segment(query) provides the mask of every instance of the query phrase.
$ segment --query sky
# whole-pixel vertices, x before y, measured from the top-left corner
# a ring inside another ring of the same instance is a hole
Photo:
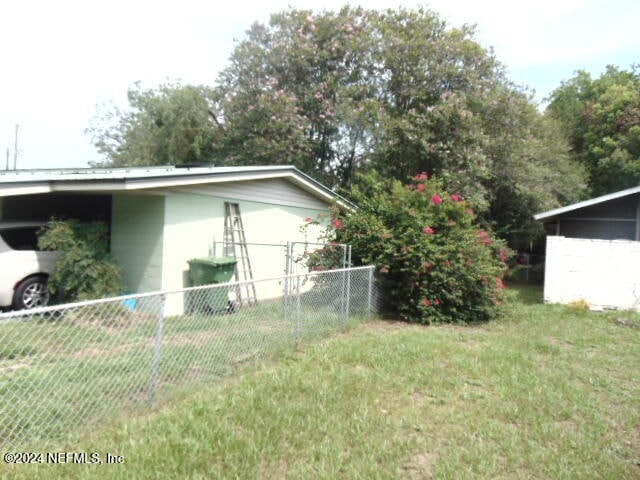
[[[144,88],[153,88],[163,83],[179,81],[184,84],[214,84],[219,71],[224,69],[236,43],[255,21],[267,23],[270,15],[291,8],[316,9],[337,9],[346,4],[378,9],[424,6],[436,12],[452,26],[476,25],[478,42],[485,47],[491,47],[512,81],[535,91],[535,100],[542,109],[549,93],[579,70],[586,70],[597,78],[610,63],[626,70],[640,61],[640,0],[435,0],[428,2],[371,0],[356,2],[348,0],[235,0],[222,2],[198,0],[102,0],[17,0],[0,2],[0,168],[5,169],[8,149],[9,168],[28,169],[74,167],[87,167],[89,162],[102,160],[85,131],[100,108],[111,105],[126,107],[126,91],[138,80]],[[15,160],[15,140],[16,124],[18,128],[17,156]]]

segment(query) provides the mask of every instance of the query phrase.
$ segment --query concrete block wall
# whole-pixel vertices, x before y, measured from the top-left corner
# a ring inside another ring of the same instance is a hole
[[[592,309],[604,309],[611,308],[640,310],[640,242],[621,240],[605,240],[569,238],[558,236],[548,236],[547,241],[544,295],[545,303],[568,303],[582,300],[587,302]]]

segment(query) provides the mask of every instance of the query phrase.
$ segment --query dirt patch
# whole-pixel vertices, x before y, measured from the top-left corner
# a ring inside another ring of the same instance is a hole
[[[572,349],[576,347],[570,342],[565,341],[560,339],[556,337],[547,337],[547,339],[551,345],[557,346],[558,347],[568,349]]]
[[[430,396],[418,390],[415,390],[411,395],[411,397],[413,401],[416,406],[420,406],[424,404]]]
[[[363,324],[368,330],[379,331],[401,331],[409,329],[418,328],[423,329],[429,326],[419,324],[411,323],[405,321],[397,320],[375,320]]]
[[[288,466],[288,462],[284,459],[280,459],[277,465],[271,464],[262,464],[258,473],[257,478],[264,479],[282,479],[287,478]]]
[[[105,349],[94,347],[79,350],[71,354],[71,358],[93,358],[103,356],[112,356],[131,351],[132,350],[141,348],[146,349],[150,347],[151,343],[149,342],[135,342],[137,343],[124,344],[115,346]]]
[[[439,329],[444,330],[449,330],[453,331],[457,333],[472,334],[491,334],[495,332],[485,328],[484,324],[475,324],[471,325],[457,324],[443,324],[435,326]]]
[[[173,335],[162,343],[168,345],[182,345],[186,344],[201,347],[207,344],[212,340],[222,338],[228,335],[221,332],[213,331],[209,331],[205,332],[199,332],[196,334],[191,333],[187,334],[183,334]]]
[[[22,363],[24,364],[15,364],[0,368],[0,374],[6,373],[10,373],[20,369],[28,367],[29,365]]]
[[[579,423],[572,419],[568,419],[562,421],[554,422],[554,427],[563,432],[570,433],[577,433],[580,429]]]
[[[425,480],[433,479],[433,467],[438,458],[438,454],[433,452],[422,452],[411,458],[411,460],[402,466],[405,478]]]

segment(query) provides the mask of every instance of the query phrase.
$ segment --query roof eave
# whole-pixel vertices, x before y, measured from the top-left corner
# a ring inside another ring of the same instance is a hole
[[[328,203],[335,203],[341,208],[348,210],[353,210],[357,207],[345,198],[336,193],[293,166],[272,166],[268,167],[246,167],[235,168],[218,167],[216,172],[208,169],[177,170],[168,174],[166,170],[159,170],[162,175],[153,175],[153,171],[149,171],[147,175],[131,175],[129,170],[124,170],[122,175],[115,174],[102,178],[83,178],[73,179],[69,177],[57,177],[49,179],[18,181],[4,184],[0,189],[0,197],[59,192],[77,192],[110,193],[128,191],[145,191],[171,187],[238,181],[259,180],[273,178],[285,178],[306,191]]]
[[[550,221],[563,214],[566,213],[616,199],[635,194],[640,193],[640,186],[634,187],[598,197],[580,202],[570,205],[534,215],[534,219],[537,221]]]

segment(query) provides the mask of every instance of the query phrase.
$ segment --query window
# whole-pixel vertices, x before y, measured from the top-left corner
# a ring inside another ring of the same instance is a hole
[[[38,250],[38,240],[37,233],[41,227],[34,226],[36,227],[21,227],[4,230],[0,230],[0,235],[9,247],[14,250]]]

